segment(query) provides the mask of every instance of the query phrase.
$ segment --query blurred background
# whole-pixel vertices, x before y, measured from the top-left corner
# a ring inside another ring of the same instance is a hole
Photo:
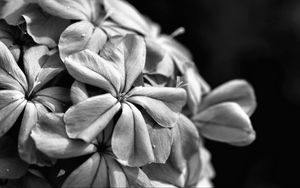
[[[242,148],[234,147],[224,144],[207,141],[206,145],[212,153],[212,159],[217,175],[214,181],[215,187],[265,188],[275,188],[300,187],[300,183],[297,172],[300,168],[300,157],[297,153],[300,135],[298,131],[300,115],[300,0],[190,0],[186,1],[172,0],[153,0],[149,1],[129,0],[138,10],[160,24],[163,32],[169,34],[181,26],[186,27],[186,33],[176,38],[191,50],[201,74],[213,88],[231,79],[242,78],[248,80],[253,86],[256,92],[258,104],[258,108],[251,118],[257,134],[257,139],[252,145]]]

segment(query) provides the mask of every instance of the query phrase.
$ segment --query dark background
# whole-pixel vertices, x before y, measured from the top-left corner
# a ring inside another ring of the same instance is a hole
[[[232,79],[241,78],[248,80],[254,87],[257,95],[258,107],[251,119],[257,134],[257,139],[252,145],[243,148],[235,147],[224,144],[207,141],[206,145],[212,153],[212,159],[217,175],[214,181],[215,187],[262,188],[275,188],[300,187],[300,179],[298,175],[300,157],[296,155],[300,136],[297,129],[300,125],[299,121],[300,113],[300,0],[189,0],[185,1],[173,0],[153,0],[149,1],[129,0],[139,11],[148,16],[153,20],[161,24],[163,32],[169,34],[179,27],[183,26],[187,29],[185,34],[176,38],[190,49],[193,55],[201,74],[213,88],[220,84]]]

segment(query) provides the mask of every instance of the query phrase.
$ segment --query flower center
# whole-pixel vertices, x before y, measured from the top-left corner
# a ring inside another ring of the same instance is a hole
[[[120,93],[117,97],[118,101],[121,102],[125,102],[127,98],[127,97],[126,93]]]

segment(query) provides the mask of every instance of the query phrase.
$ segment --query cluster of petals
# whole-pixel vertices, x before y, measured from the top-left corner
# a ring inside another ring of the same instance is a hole
[[[233,80],[212,89],[201,76],[188,49],[173,38],[183,33],[184,29],[180,28],[170,35],[161,34],[160,26],[144,16],[125,0],[0,0],[0,187],[94,187],[211,187],[211,181],[215,173],[210,162],[210,154],[204,145],[203,138],[238,146],[245,146],[255,141],[255,132],[250,121],[250,117],[256,109],[256,99],[252,86],[244,80]]]

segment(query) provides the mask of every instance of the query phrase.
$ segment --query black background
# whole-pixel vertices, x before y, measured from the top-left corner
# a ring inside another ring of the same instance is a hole
[[[298,175],[300,157],[296,155],[300,136],[298,131],[300,114],[300,0],[189,0],[185,1],[173,0],[152,0],[148,1],[136,0],[129,0],[138,10],[160,24],[163,32],[169,34],[181,26],[186,27],[186,33],[176,38],[189,48],[193,55],[201,74],[213,88],[231,79],[242,78],[248,80],[253,86],[257,94],[258,107],[251,119],[257,134],[257,140],[250,146],[241,148],[215,142],[207,141],[206,145],[212,153],[212,159],[217,175],[213,182],[218,187],[263,188],[277,188],[296,187],[300,186]]]

